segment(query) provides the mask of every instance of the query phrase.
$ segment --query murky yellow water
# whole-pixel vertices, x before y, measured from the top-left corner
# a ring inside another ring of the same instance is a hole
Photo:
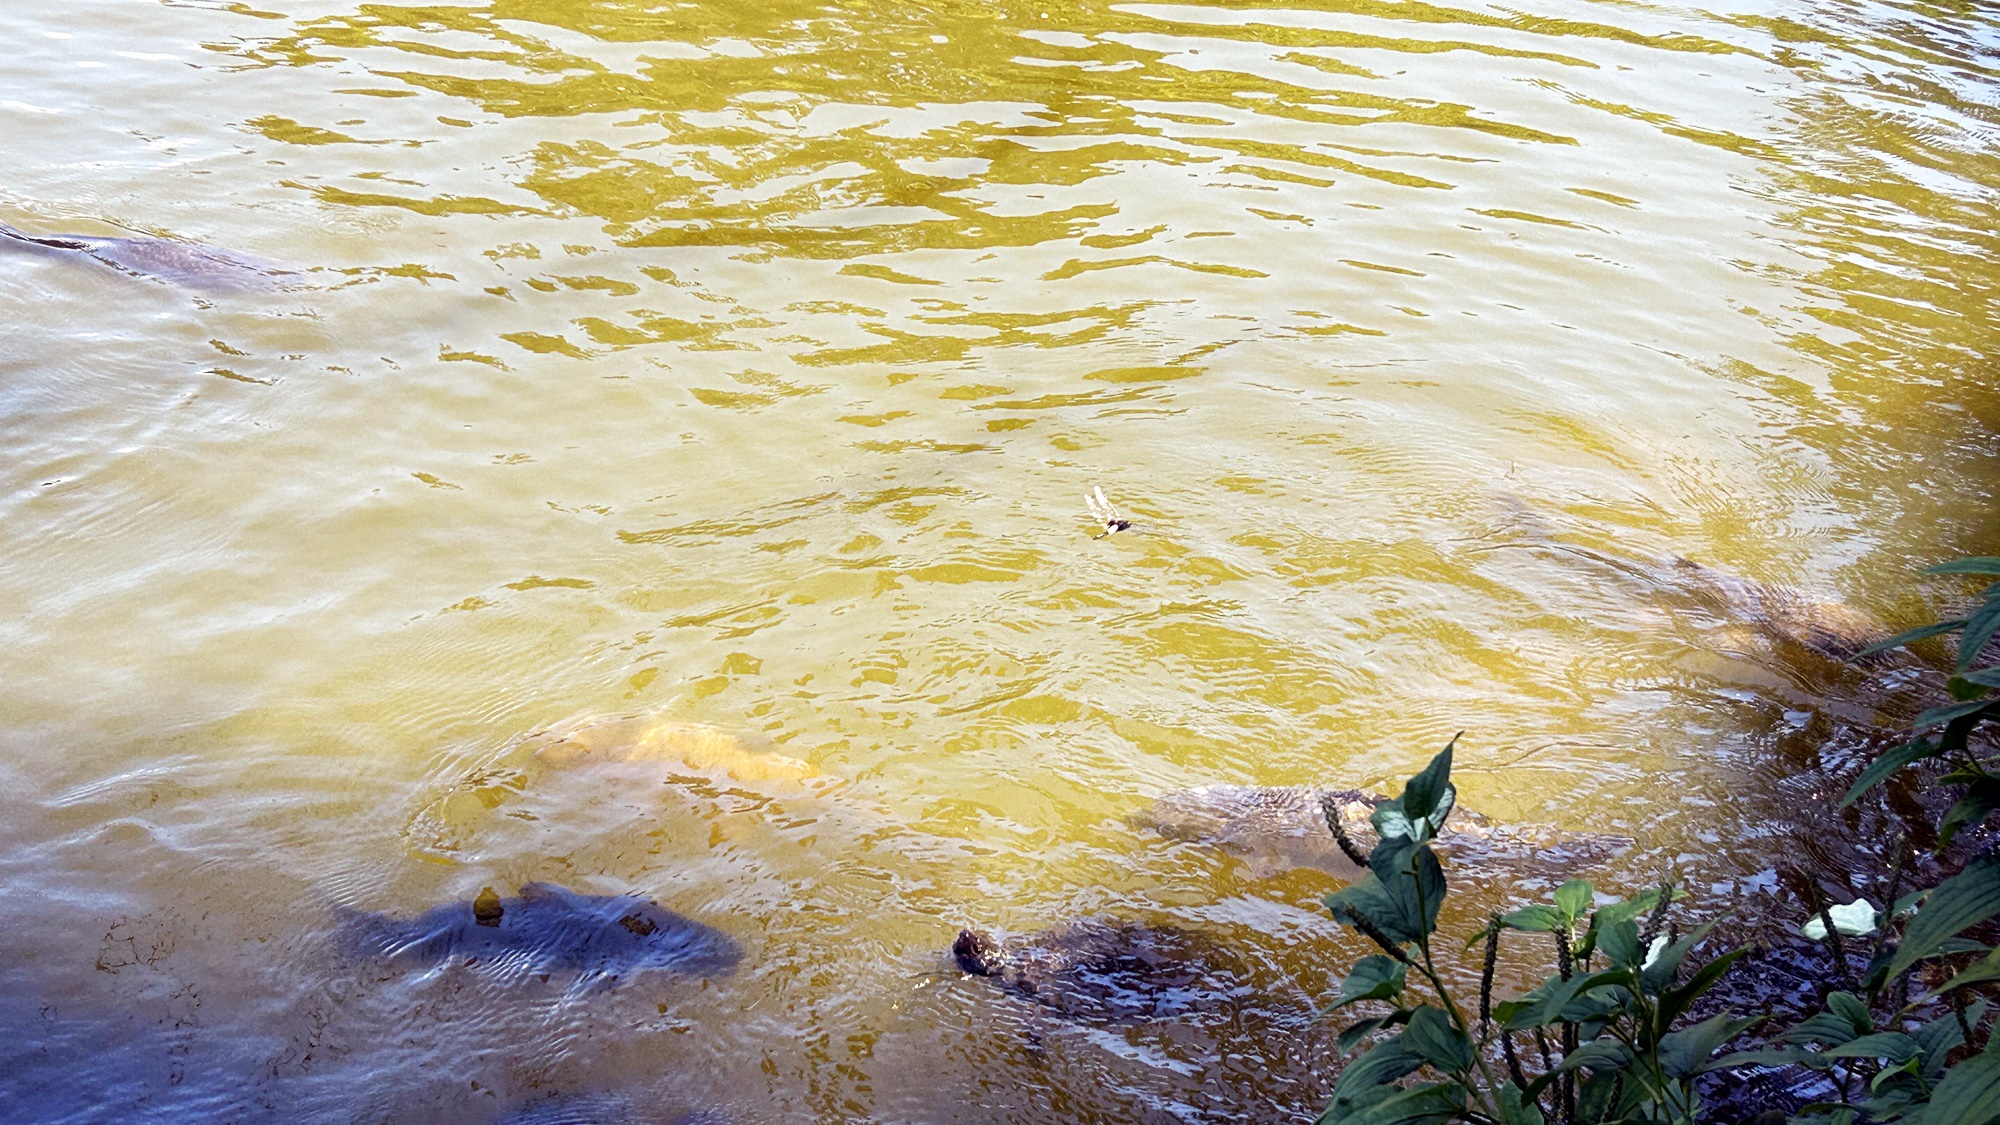
[[[1913,592],[1911,568],[1993,543],[1993,297],[2000,284],[2000,18],[1974,3],[1279,3],[390,3],[73,0],[0,6],[0,221],[34,232],[171,235],[286,261],[304,283],[281,293],[204,297],[68,256],[0,250],[0,975],[0,1102],[17,1121],[490,1122],[565,1095],[626,1098],[643,1120],[942,1122],[1279,1119],[1319,1104],[1328,1072],[1299,1014],[1351,946],[1316,907],[1325,875],[1270,876],[1127,822],[1160,793],[1208,783],[1390,785],[1460,729],[1463,798],[1498,819],[1635,839],[1600,882],[1628,884],[1668,867],[1720,892],[1768,887],[1766,767],[1826,690],[1727,616],[1661,597],[1646,568],[1677,554],[1913,624],[1950,591]],[[403,915],[530,880],[648,896],[742,941],[744,968],[708,983],[646,979],[578,995],[353,960],[337,941],[336,904]],[[1258,965],[1263,999],[1221,1022],[1114,1029],[1070,1026],[943,968],[959,925],[1025,932],[1097,912],[1208,928]],[[637,763],[520,769],[536,731],[634,712],[716,728],[817,773]],[[1098,541],[1081,497],[1097,485],[1148,526]],[[1499,544],[1550,541],[1634,565]],[[1460,912],[1536,887],[1528,871]]]

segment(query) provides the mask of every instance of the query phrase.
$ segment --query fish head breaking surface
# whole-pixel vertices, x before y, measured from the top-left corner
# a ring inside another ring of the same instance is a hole
[[[502,897],[489,886],[470,903],[450,903],[407,921],[359,911],[352,918],[371,951],[415,963],[462,962],[510,979],[562,971],[614,977],[649,970],[708,976],[721,976],[736,968],[743,951],[729,935],[636,895],[585,895],[547,883],[528,883],[512,898]]]
[[[1003,944],[978,931],[962,930],[953,947],[954,957],[965,971],[993,980],[1004,990],[1081,1022],[1119,1024],[1174,1017],[1244,1000],[1254,992],[1247,968],[1224,945],[1207,935],[1177,927],[1090,917]]]

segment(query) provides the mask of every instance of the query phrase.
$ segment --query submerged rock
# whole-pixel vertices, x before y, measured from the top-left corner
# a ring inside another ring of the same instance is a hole
[[[700,770],[720,770],[741,781],[781,779],[798,780],[813,776],[818,772],[805,761],[774,752],[769,745],[704,723],[663,720],[652,716],[628,715],[582,719],[533,735],[534,759],[544,765],[561,766],[614,762],[677,762]]]
[[[1332,790],[1306,786],[1274,787],[1215,785],[1166,793],[1134,821],[1171,839],[1202,843],[1241,857],[1260,878],[1295,868],[1314,868],[1351,880],[1361,877],[1362,868],[1343,852],[1329,827],[1328,815],[1338,815],[1344,832],[1365,856],[1376,840],[1370,817],[1385,798],[1353,790]],[[1548,828],[1500,826],[1473,811],[1456,807],[1435,843],[1443,858],[1469,864],[1532,863],[1554,874],[1602,862],[1632,843],[1623,837],[1582,833],[1564,834]]]
[[[993,980],[1000,988],[1072,1018],[1092,1023],[1132,1023],[1173,1017],[1244,1000],[1256,991],[1242,958],[1204,934],[1179,928],[1097,918],[1087,919],[1006,942],[982,931],[961,930],[951,950],[961,971]]]
[[[140,237],[112,237],[64,234],[56,235],[31,235],[0,222],[0,238],[19,248],[83,255],[130,274],[157,278],[197,292],[220,293],[279,289],[283,278],[295,274],[279,263],[247,255],[180,240]]]
[[[502,898],[489,886],[472,901],[445,905],[408,921],[370,912],[348,911],[347,924],[367,952],[425,965],[457,960],[508,979],[558,972],[614,977],[650,970],[708,976],[726,975],[742,957],[741,947],[726,934],[635,895],[606,896],[581,894],[547,883],[528,883],[516,898]]]

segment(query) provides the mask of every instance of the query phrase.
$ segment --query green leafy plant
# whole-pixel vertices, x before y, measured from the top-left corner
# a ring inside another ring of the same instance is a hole
[[[1681,936],[1665,927],[1674,892],[1665,885],[1628,900],[1599,901],[1590,883],[1573,879],[1556,890],[1552,902],[1496,916],[1464,948],[1485,947],[1476,1007],[1460,1001],[1439,970],[1433,937],[1448,881],[1431,845],[1453,810],[1457,794],[1449,779],[1456,738],[1392,800],[1382,802],[1371,818],[1379,843],[1364,856],[1331,809],[1327,821],[1343,849],[1369,873],[1325,900],[1337,920],[1370,938],[1382,951],[1355,964],[1329,1011],[1365,1001],[1385,1002],[1390,1012],[1351,1024],[1339,1033],[1342,1053],[1376,1040],[1342,1070],[1321,1125],[1410,1125],[1459,1120],[1485,1125],[1694,1121],[1700,1108],[1692,1079],[1731,1060],[1715,1053],[1758,1021],[1726,1014],[1676,1029],[1693,1000],[1714,986],[1742,950],[1695,965],[1689,958],[1707,930]],[[1559,971],[1521,997],[1494,1004],[1492,989],[1503,932],[1549,935]]]
[[[1664,923],[1675,894],[1665,885],[1628,900],[1600,900],[1589,883],[1571,879],[1544,903],[1494,917],[1464,948],[1485,947],[1476,1007],[1460,1000],[1439,970],[1433,938],[1448,880],[1431,846],[1457,801],[1449,776],[1456,738],[1395,799],[1381,803],[1372,819],[1380,842],[1366,855],[1350,840],[1334,808],[1326,819],[1339,844],[1368,874],[1325,899],[1334,916],[1382,949],[1355,964],[1327,1011],[1373,1001],[1389,1009],[1340,1031],[1342,1053],[1368,1046],[1340,1073],[1321,1125],[1424,1125],[1458,1120],[1483,1125],[1692,1125],[1703,1112],[1694,1079],[1724,1067],[1794,1068],[1826,1077],[1840,1097],[1807,1105],[1793,1125],[1993,1125],[2000,1120],[2000,1042],[1986,1026],[1993,1009],[1975,990],[2000,982],[2000,948],[1967,935],[2000,919],[2000,852],[1987,850],[1943,882],[1899,896],[1900,860],[1884,903],[1816,904],[1801,932],[1832,947],[1835,980],[1823,1010],[1751,1051],[1716,1054],[1760,1022],[1726,1013],[1679,1027],[1696,998],[1716,986],[1744,949],[1698,963],[1690,959],[1708,928],[1682,936]],[[1993,582],[1965,616],[1906,632],[1856,654],[1858,659],[1928,638],[1957,633],[1958,647],[1946,702],[1919,715],[1909,740],[1884,753],[1860,775],[1841,801],[1844,808],[1906,768],[1941,759],[1949,768],[1932,782],[1957,791],[1938,828],[1938,852],[2000,811],[2000,753],[1986,753],[1973,736],[1983,724],[2000,721],[2000,667],[1979,661],[2000,627],[2000,582]],[[1491,994],[1503,933],[1548,934],[1558,970],[1523,996],[1495,1003]],[[1929,574],[2000,576],[2000,558],[1983,556],[1932,567]],[[1845,940],[1868,939],[1866,968],[1853,980]],[[1920,989],[1918,973],[1943,982]]]
[[[1812,1104],[1795,1120],[1843,1125],[1856,1120],[1920,1122],[1924,1125],[1984,1125],[2000,1118],[2000,1051],[1990,1035],[1979,1045],[1990,1004],[1972,997],[1974,987],[2000,981],[2000,949],[1964,935],[2000,916],[2000,856],[1989,851],[1973,858],[1956,874],[1931,887],[1896,898],[1901,867],[1891,881],[1886,911],[1879,914],[1865,900],[1842,908],[1819,903],[1818,916],[1803,927],[1806,936],[1829,943],[1843,974],[1849,961],[1841,936],[1874,936],[1859,990],[1832,992],[1823,1011],[1780,1035],[1776,1045],[1754,1054],[1760,1061],[1805,1067],[1837,1076],[1841,1098]],[[1940,758],[1951,765],[1934,783],[1956,789],[1958,798],[1940,820],[1937,848],[1940,853],[1965,831],[1982,825],[2000,805],[2000,755],[1982,753],[1971,737],[1981,724],[2000,720],[2000,667],[1979,665],[1982,654],[2000,626],[2000,581],[1987,586],[1968,615],[1899,634],[1856,655],[1861,658],[1930,637],[1958,633],[1958,651],[1947,689],[1953,701],[1919,714],[1910,739],[1880,755],[1854,782],[1840,804],[1847,807],[1903,769]],[[1930,574],[2000,576],[2000,558],[1969,558],[1930,568]],[[1912,998],[1913,974],[1929,966],[1947,977]]]

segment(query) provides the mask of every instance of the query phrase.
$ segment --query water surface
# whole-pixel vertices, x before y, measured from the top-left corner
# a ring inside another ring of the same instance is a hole
[[[1999,22],[1974,3],[1098,3],[390,3],[82,0],[1,10],[0,127],[9,155],[0,220],[29,232],[187,238],[302,270],[283,291],[206,296],[61,255],[0,256],[0,847],[3,1101],[32,1121],[492,1121],[555,1096],[632,1098],[657,1119],[959,1121],[1284,1119],[1324,1101],[1327,1046],[1303,1016],[1352,946],[1316,905],[1332,881],[1308,871],[1275,877],[1127,825],[1154,796],[1200,784],[1391,786],[1460,730],[1463,800],[1497,819],[1632,836],[1607,885],[1678,871],[1718,899],[1776,885],[1769,780],[1825,727],[1830,677],[1625,571],[1501,543],[1558,541],[1626,560],[1686,557],[1913,625],[1954,593],[1910,584],[1912,569],[1965,550],[1992,553],[1993,295],[2000,285]],[[734,977],[573,991],[355,963],[334,932],[341,905],[402,916],[539,879],[593,894],[640,893],[743,944]],[[1236,1019],[1112,1030],[1066,1027],[944,969],[961,924],[1026,932],[1092,913],[1209,929],[1245,951],[1261,993]],[[621,765],[576,771],[520,769],[531,734],[600,713],[710,724],[812,764],[809,780]],[[1150,527],[1096,541],[1081,496],[1097,485]],[[1455,927],[1537,884],[1528,872],[1461,905]]]

